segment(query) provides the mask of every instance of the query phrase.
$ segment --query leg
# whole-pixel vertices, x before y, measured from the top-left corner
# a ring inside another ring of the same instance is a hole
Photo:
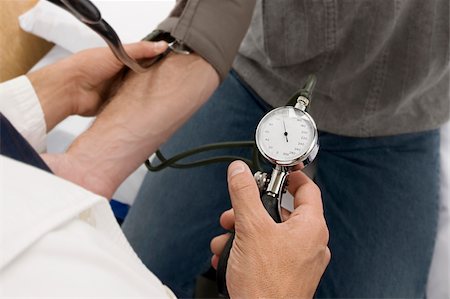
[[[322,280],[316,295],[321,298],[423,298],[434,245],[436,231],[439,194],[439,132],[437,130],[420,133],[378,138],[356,138],[342,137],[330,134],[323,134],[320,139],[322,147],[319,156],[316,180],[323,193],[325,214],[330,231],[330,247],[332,254],[332,260]]]
[[[192,297],[194,278],[208,269],[211,256],[209,245],[210,239],[222,232],[218,222],[221,212],[230,207],[226,181],[226,164],[222,163],[191,169],[167,169],[157,173],[148,173],[135,202],[123,224],[123,230],[134,249],[147,267],[151,270],[180,297]],[[162,148],[163,153],[170,156],[191,148],[213,142],[253,140],[256,126],[266,109],[252,92],[243,86],[235,75],[231,74],[209,100],[188,123],[175,134]],[[233,150],[226,152],[214,152],[214,155],[227,154],[250,156],[250,150]],[[205,158],[204,155],[195,158]]]
[[[429,298],[450,298],[450,258],[449,260],[450,252],[450,166],[450,121],[440,129],[441,138],[440,151],[440,201],[438,227],[435,248],[428,278],[426,297]]]

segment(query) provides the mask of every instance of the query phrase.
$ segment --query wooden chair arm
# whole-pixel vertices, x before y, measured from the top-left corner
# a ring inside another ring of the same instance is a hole
[[[0,82],[2,82],[26,73],[31,67],[35,64],[51,49],[53,45],[45,40],[23,31],[19,26],[18,17],[33,6],[38,0],[0,0]]]

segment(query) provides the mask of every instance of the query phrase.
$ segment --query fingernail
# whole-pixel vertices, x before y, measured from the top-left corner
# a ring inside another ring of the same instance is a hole
[[[159,41],[154,44],[155,48],[159,50],[162,49],[166,48],[167,44],[167,43],[163,41]]]
[[[236,175],[245,171],[246,167],[245,163],[240,161],[234,161],[229,167],[228,174],[229,172],[229,177],[232,177]]]

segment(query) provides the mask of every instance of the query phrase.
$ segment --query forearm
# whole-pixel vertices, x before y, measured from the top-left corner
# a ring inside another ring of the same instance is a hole
[[[97,193],[110,197],[120,183],[140,165],[192,115],[209,97],[217,86],[219,81],[217,73],[205,60],[194,54],[185,56],[172,54],[144,74],[138,74],[130,73],[116,95],[99,116],[91,128],[79,137],[69,149],[67,155],[77,161],[77,167],[81,167],[85,176],[74,180],[79,184]]]

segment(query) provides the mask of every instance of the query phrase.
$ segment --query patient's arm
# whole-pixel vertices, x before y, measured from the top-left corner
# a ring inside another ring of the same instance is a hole
[[[204,103],[219,83],[219,77],[224,80],[249,25],[256,0],[203,0],[197,1],[177,0],[177,5],[166,20],[157,27],[167,32],[190,47],[197,55],[170,55],[147,73],[139,75],[130,73],[121,89],[87,132],[79,137],[64,156],[57,158],[50,156],[44,157],[54,172],[106,197],[110,197],[120,183],[152,153]]]
[[[83,51],[34,72],[27,74],[39,99],[44,114],[47,130],[48,132],[56,125],[70,115],[76,115],[91,116],[96,114],[106,98],[110,86],[114,78],[124,66],[111,52],[108,48],[96,48]],[[126,50],[134,59],[151,58],[163,52],[168,47],[165,42],[158,43],[150,42],[140,42],[124,46]]]
[[[44,159],[56,174],[72,181],[92,191],[109,198],[124,179],[130,174],[141,164],[167,139],[207,100],[219,83],[219,76],[212,66],[197,54],[185,55],[169,54],[167,58],[150,69],[147,73],[141,74],[129,73],[120,89],[103,111],[99,115],[91,128],[77,138],[65,154],[61,156],[44,155]]]

